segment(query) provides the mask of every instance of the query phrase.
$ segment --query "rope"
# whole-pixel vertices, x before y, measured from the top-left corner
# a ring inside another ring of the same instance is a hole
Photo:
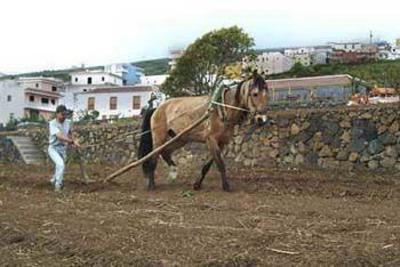
[[[246,112],[251,113],[251,111],[247,109],[244,109],[239,107],[233,106],[226,104],[214,101],[213,101],[210,103],[217,105],[233,109]]]

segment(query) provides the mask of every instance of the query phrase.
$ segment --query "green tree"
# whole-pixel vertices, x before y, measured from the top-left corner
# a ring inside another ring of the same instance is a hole
[[[176,67],[162,86],[162,91],[170,96],[195,95],[203,95],[213,91],[226,77],[226,68],[231,65],[242,60],[243,57],[253,54],[254,40],[238,26],[232,26],[234,27],[224,28],[207,33],[198,39],[188,47],[182,56],[177,61]]]

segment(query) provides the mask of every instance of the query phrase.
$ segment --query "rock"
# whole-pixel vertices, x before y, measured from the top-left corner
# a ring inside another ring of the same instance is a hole
[[[291,144],[290,147],[290,153],[293,154],[297,154],[297,150],[294,144]]]
[[[288,155],[283,158],[284,163],[289,164],[293,164],[294,162],[294,157],[292,155]]]
[[[383,124],[379,126],[378,129],[378,134],[381,134],[387,131],[387,129],[388,129],[386,125]]]
[[[363,151],[363,153],[361,155],[360,162],[367,162],[371,159],[370,156],[367,151]]]
[[[298,147],[298,151],[301,153],[305,153],[306,151],[306,147],[304,143],[303,142],[299,142],[297,146]]]
[[[277,158],[279,154],[279,150],[275,149],[273,150],[269,153],[269,155],[270,157],[275,159],[276,158]]]
[[[314,151],[318,151],[323,148],[324,144],[321,142],[317,140],[313,143],[313,149]]]
[[[317,153],[315,152],[311,152],[307,154],[305,159],[307,163],[316,164],[317,164],[319,157]]]
[[[248,159],[245,159],[243,163],[244,165],[244,166],[248,167],[252,165],[252,160]]]
[[[396,163],[398,164],[394,164],[396,165],[394,166],[397,171],[400,171],[400,163]]]
[[[389,157],[396,158],[397,158],[398,154],[398,152],[395,146],[389,146],[385,148],[385,155]]]
[[[368,150],[371,155],[375,155],[383,151],[384,150],[384,146],[377,138],[369,143]]]
[[[395,163],[396,165],[396,160],[393,158],[389,157],[385,157],[380,163],[381,163],[382,167],[386,168],[390,168],[394,167]]]
[[[363,139],[355,139],[355,140],[353,139],[351,143],[351,150],[354,152],[358,152],[358,153],[362,152],[365,148],[365,142],[367,142]]]
[[[322,157],[331,157],[333,154],[329,146],[325,145],[325,147],[324,145],[319,153],[319,156]]]
[[[374,170],[378,168],[379,166],[379,162],[375,160],[371,160],[373,161],[369,161],[368,164],[368,168]]]
[[[309,128],[310,127],[310,123],[307,121],[303,123],[301,127],[301,130],[305,130]]]
[[[344,131],[340,138],[344,143],[350,143],[351,139],[351,136],[350,131]]]
[[[277,119],[277,125],[280,127],[287,127],[289,124],[289,119],[280,117],[280,118]]]
[[[342,161],[346,161],[348,158],[349,152],[346,150],[342,150],[340,151],[339,151],[336,157],[337,160]]]
[[[391,126],[389,128],[389,132],[393,134],[399,131],[399,128],[400,126],[398,121],[394,121],[396,122],[393,122]]]
[[[234,140],[235,143],[240,145],[241,144],[243,143],[243,137],[240,135],[239,135],[235,137]]]
[[[369,142],[373,140],[378,138],[378,132],[375,125],[373,121],[362,119],[358,119],[353,121],[352,135],[352,139],[354,140],[359,139],[363,139]]]
[[[374,116],[370,113],[368,112],[363,114],[359,117],[362,119],[370,119]]]
[[[384,133],[377,138],[382,142],[383,145],[395,144],[396,142],[397,141],[395,136],[389,132],[386,132]]]
[[[290,131],[291,135],[297,135],[300,131],[300,129],[296,124],[292,124]]]
[[[349,157],[349,161],[352,162],[356,162],[359,156],[360,155],[356,152],[351,152]]]
[[[349,121],[341,121],[339,125],[340,125],[341,128],[345,128],[346,129],[351,128],[351,122]]]
[[[297,165],[303,164],[304,162],[304,156],[300,154],[297,154],[295,158],[294,164],[295,163]]]

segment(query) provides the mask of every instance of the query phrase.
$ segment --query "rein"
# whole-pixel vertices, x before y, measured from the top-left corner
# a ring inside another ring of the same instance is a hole
[[[245,112],[251,113],[251,111],[247,109],[242,108],[230,105],[222,103],[221,102],[211,101],[211,103],[217,105],[233,109]]]

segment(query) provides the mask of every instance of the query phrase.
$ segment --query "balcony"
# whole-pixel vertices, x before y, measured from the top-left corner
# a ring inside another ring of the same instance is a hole
[[[53,105],[51,102],[47,104],[35,102],[31,102],[27,101],[25,103],[25,108],[28,109],[33,109],[43,111],[51,112],[55,112],[57,106],[57,102]]]

